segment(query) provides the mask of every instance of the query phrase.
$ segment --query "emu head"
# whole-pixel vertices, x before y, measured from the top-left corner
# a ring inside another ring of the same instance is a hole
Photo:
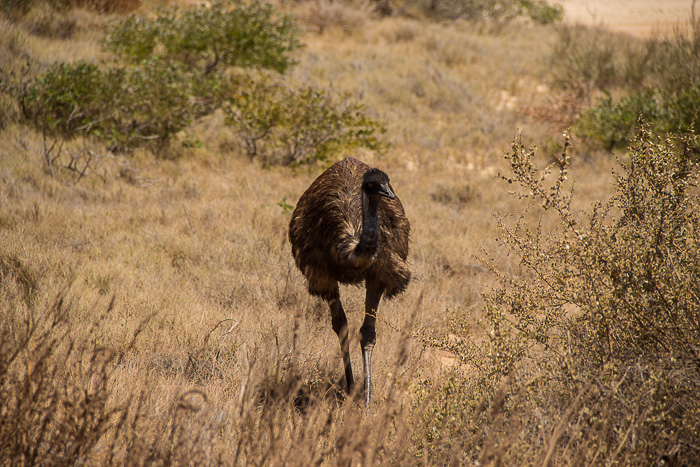
[[[386,197],[390,199],[395,199],[395,195],[389,184],[389,178],[386,173],[378,169],[374,168],[367,171],[364,175],[362,185],[362,189],[367,195],[382,196]]]

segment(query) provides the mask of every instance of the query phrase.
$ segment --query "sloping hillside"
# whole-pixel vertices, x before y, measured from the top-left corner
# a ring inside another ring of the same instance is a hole
[[[410,263],[414,279],[404,295],[380,303],[373,363],[374,402],[366,411],[361,393],[345,396],[339,347],[325,302],[310,296],[292,258],[287,236],[290,213],[300,195],[327,164],[280,166],[250,155],[239,131],[227,122],[225,109],[209,113],[173,136],[173,144],[158,152],[146,144],[124,151],[106,149],[99,133],[66,141],[42,131],[41,120],[29,121],[16,94],[56,63],[111,63],[116,58],[102,44],[110,23],[125,20],[126,14],[79,8],[54,10],[37,0],[28,11],[0,18],[0,69],[5,87],[0,99],[0,352],[0,458],[5,463],[284,464],[556,464],[653,462],[666,455],[690,464],[700,459],[698,448],[685,442],[700,425],[700,412],[693,398],[698,376],[681,356],[659,351],[657,360],[575,366],[582,354],[550,351],[568,335],[538,313],[530,318],[543,326],[518,335],[517,305],[500,305],[504,322],[483,297],[495,289],[517,292],[517,280],[538,280],[524,252],[549,242],[562,252],[570,246],[557,235],[573,235],[531,186],[520,187],[514,169],[538,179],[545,172],[511,162],[536,145],[536,164],[561,176],[562,193],[575,192],[569,209],[583,231],[596,202],[607,203],[616,193],[614,170],[623,171],[612,153],[574,136],[570,148],[564,132],[602,91],[577,96],[553,74],[559,24],[540,25],[523,16],[508,22],[435,19],[412,13],[379,16],[367,2],[277,2],[277,7],[297,17],[304,30],[283,83],[332,91],[346,102],[360,103],[368,116],[384,125],[385,154],[362,149],[348,153],[386,171],[411,223]],[[660,10],[653,2],[635,2],[634,14],[624,14],[626,2],[564,2],[567,18],[585,18],[589,8],[606,25],[638,34],[638,23],[653,24]],[[358,332],[363,318],[364,288],[342,287],[357,381],[361,367]],[[687,383],[687,411],[645,409],[643,396],[616,406],[617,389],[670,400],[682,393],[680,381]],[[584,314],[584,306],[572,299],[556,318],[571,325]],[[153,4],[129,2],[144,19],[159,15]],[[673,375],[668,386],[643,386],[661,381],[658,360]],[[507,242],[522,235],[534,242],[518,253]],[[676,16],[677,1],[664,6],[664,21]],[[623,43],[640,46],[636,39],[621,35]],[[499,367],[506,353],[515,363]],[[673,431],[679,419],[690,428]],[[571,274],[571,285],[585,275]],[[609,209],[614,220],[620,206]]]

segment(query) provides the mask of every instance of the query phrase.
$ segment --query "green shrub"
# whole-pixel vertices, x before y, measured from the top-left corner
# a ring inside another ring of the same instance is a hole
[[[658,91],[647,90],[622,99],[615,105],[609,95],[601,99],[597,105],[584,113],[574,128],[578,135],[600,141],[606,149],[610,150],[627,146],[640,130],[640,121],[644,121],[657,132],[666,135],[677,132],[684,134],[691,132],[697,120],[700,107],[700,82],[679,91],[669,94]]]
[[[625,146],[634,138],[639,127],[638,123],[640,118],[650,121],[658,119],[658,113],[662,110],[657,101],[651,93],[634,95],[622,100],[619,104],[613,104],[612,97],[608,94],[600,100],[597,106],[586,111],[575,126],[575,130],[578,135],[599,140],[607,150]]]
[[[155,141],[161,149],[171,137],[188,126],[196,117],[211,112],[210,96],[207,92],[214,88],[208,83],[202,85],[203,78],[195,76],[180,67],[166,67],[154,62],[144,62],[143,67],[107,68],[84,62],[73,64],[60,64],[54,66],[17,94],[24,116],[41,131],[56,139],[67,140],[80,136],[95,136],[103,140],[108,146],[121,148],[134,147]]]
[[[114,97],[110,92],[105,73],[96,65],[86,62],[79,62],[75,64],[62,63],[54,66],[30,84],[17,95],[25,117],[47,131],[60,134],[73,133],[82,127],[89,132],[94,131],[102,117],[104,105]]]
[[[364,115],[365,109],[359,105],[346,103],[336,96],[309,86],[296,89],[254,78],[262,69],[282,73],[295,63],[290,53],[300,46],[297,38],[299,31],[290,15],[275,13],[270,4],[255,2],[249,4],[238,4],[230,10],[222,3],[216,3],[211,8],[195,7],[182,11],[162,10],[157,18],[148,21],[133,16],[111,28],[104,46],[142,69],[182,69],[181,73],[191,72],[192,87],[181,96],[172,94],[186,85],[177,83],[177,75],[166,88],[154,82],[154,88],[168,91],[165,97],[153,96],[158,104],[153,112],[154,116],[166,114],[169,106],[175,109],[173,119],[163,118],[156,134],[168,135],[171,129],[178,131],[189,123],[186,119],[178,119],[188,107],[184,97],[189,94],[196,103],[193,114],[186,117],[204,115],[221,106],[225,111],[227,124],[232,125],[243,139],[248,154],[252,157],[258,156],[267,164],[281,163],[286,165],[330,160],[331,156],[358,147],[382,151],[382,145],[375,134],[384,132],[383,126]],[[232,68],[238,69],[238,79],[228,79],[225,73]],[[160,120],[147,118],[148,122]]]
[[[132,65],[115,70],[119,82],[123,82],[124,97],[115,106],[115,134],[122,139],[130,140],[156,138],[158,147],[166,147],[169,139],[190,124],[194,119],[211,113],[224,104],[219,89],[229,67],[264,68],[282,72],[295,63],[290,53],[300,46],[297,38],[299,31],[292,17],[275,11],[271,5],[265,2],[239,3],[229,10],[223,2],[217,2],[209,8],[201,5],[182,10],[174,9],[161,9],[155,19],[147,19],[133,16],[112,25],[104,42],[104,48]]]
[[[196,118],[211,113],[216,106],[212,101],[217,84],[182,67],[176,66],[166,66],[155,60],[144,61],[140,67],[117,68],[110,70],[110,82],[118,93],[112,105],[104,108],[110,115],[109,124],[103,136],[108,137],[111,143],[126,147],[138,146],[151,141],[155,143],[157,153],[166,148],[171,138],[189,126]]]
[[[552,6],[545,1],[537,0],[520,0],[519,2],[520,6],[527,14],[533,22],[540,24],[551,24],[562,20],[563,16],[563,9],[560,5],[556,4]]]
[[[228,94],[224,110],[227,123],[235,128],[245,143],[248,156],[261,158],[267,164],[295,165],[321,161],[327,163],[353,149],[361,147],[381,152],[386,148],[376,135],[385,131],[383,126],[365,115],[363,106],[345,101],[330,90],[321,91],[313,87],[289,88],[277,83],[262,80],[238,87],[237,91]]]
[[[282,73],[295,63],[291,53],[300,46],[298,36],[300,32],[291,16],[277,12],[271,5],[265,2],[237,3],[230,10],[221,2],[216,2],[211,7],[197,6],[180,11],[176,9],[161,10],[155,20],[133,16],[112,26],[105,40],[105,48],[122,58],[137,63],[159,57],[167,63],[177,62],[198,68],[208,73],[228,67],[249,67],[270,69]]]

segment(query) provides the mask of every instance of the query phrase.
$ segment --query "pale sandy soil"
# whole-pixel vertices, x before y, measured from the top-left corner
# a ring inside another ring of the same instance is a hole
[[[657,32],[661,34],[668,34],[673,32],[675,26],[687,26],[693,0],[559,0],[554,2],[563,6],[565,13],[565,21],[572,23],[580,23],[588,25],[601,24],[610,29],[642,37],[651,35]],[[700,11],[700,4],[695,7]]]

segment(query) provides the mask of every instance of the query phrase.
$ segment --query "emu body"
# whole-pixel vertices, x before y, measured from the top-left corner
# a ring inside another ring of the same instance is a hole
[[[353,389],[354,381],[350,358],[347,319],[340,300],[338,283],[360,285],[363,281],[366,287],[365,318],[359,333],[363,356],[366,403],[371,400],[371,355],[376,341],[375,324],[377,308],[382,296],[392,298],[405,290],[410,280],[410,272],[406,262],[408,254],[410,226],[399,198],[395,194],[385,173],[353,158],[347,158],[335,164],[319,176],[300,197],[290,222],[289,237],[295,262],[307,280],[309,292],[324,299],[329,305],[332,326],[339,338],[344,364],[348,393]]]

